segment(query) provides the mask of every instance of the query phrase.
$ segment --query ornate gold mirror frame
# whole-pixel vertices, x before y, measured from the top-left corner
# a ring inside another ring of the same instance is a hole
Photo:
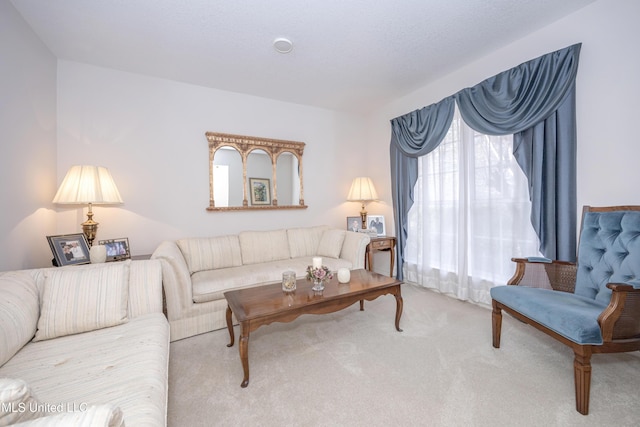
[[[208,211],[227,211],[250,210],[281,209],[304,209],[308,207],[304,204],[303,171],[302,159],[305,143],[299,142],[210,132],[209,132],[204,133],[208,141],[209,151],[209,184],[210,190]],[[242,163],[242,206],[217,206],[214,197],[214,160],[216,152],[223,147],[234,149],[239,153]],[[249,179],[255,179],[247,176],[247,161],[250,154],[257,150],[263,150],[271,160],[271,183],[267,193],[272,196],[259,203],[249,203]],[[299,193],[298,204],[286,205],[278,205],[278,197],[277,162],[279,156],[284,153],[289,153],[297,158],[297,173],[299,180]]]

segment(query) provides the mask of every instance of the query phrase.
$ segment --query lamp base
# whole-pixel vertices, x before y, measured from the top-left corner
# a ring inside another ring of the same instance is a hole
[[[86,221],[81,224],[82,225],[83,233],[84,233],[88,243],[89,248],[91,248],[92,244],[95,239],[95,238],[97,231],[98,223],[92,220],[90,221]]]
[[[367,229],[367,212],[365,209],[365,204],[363,203],[362,205],[362,209],[360,213],[362,225],[362,227],[361,227],[363,230]]]
[[[87,215],[87,220],[81,224],[84,233],[88,242],[88,246],[90,249],[97,233],[98,223],[93,220],[92,204],[90,202],[89,209]]]

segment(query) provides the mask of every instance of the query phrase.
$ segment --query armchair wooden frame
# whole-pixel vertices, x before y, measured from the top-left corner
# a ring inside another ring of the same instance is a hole
[[[503,310],[518,319],[532,326],[571,348],[574,353],[574,371],[576,410],[584,415],[588,415],[591,377],[591,355],[598,353],[614,353],[635,351],[640,350],[640,290],[626,284],[608,283],[607,287],[613,291],[609,304],[598,317],[604,343],[600,345],[581,345],[570,340],[513,309],[492,299],[492,329],[493,347],[500,348],[502,316],[501,311]],[[516,272],[507,285],[521,285],[533,287],[542,287],[557,291],[574,293],[577,264],[559,261],[548,263],[529,262],[525,259],[512,258],[516,264]],[[640,210],[640,206],[593,207],[585,206],[583,212],[600,212],[624,210]]]

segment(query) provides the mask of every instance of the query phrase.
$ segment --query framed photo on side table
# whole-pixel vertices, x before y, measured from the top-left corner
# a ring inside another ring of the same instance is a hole
[[[353,217],[348,217],[346,218],[347,222],[347,229],[348,231],[359,232],[361,231],[361,227],[362,225],[360,216],[355,216]]]
[[[367,227],[372,230],[376,230],[378,236],[382,236],[386,235],[385,223],[384,216],[380,215],[369,215],[367,218],[368,223]]]
[[[262,178],[249,178],[250,199],[252,205],[271,205],[270,183],[270,179]]]
[[[59,235],[51,236],[46,236],[54,256],[56,266],[61,266],[82,264],[86,264],[90,262],[88,243],[84,234],[82,233],[78,233],[76,234]]]
[[[130,259],[130,250],[129,245],[128,238],[117,238],[119,239],[103,240],[99,241],[99,245],[104,245],[106,248],[106,262],[114,261],[118,261],[126,259]]]

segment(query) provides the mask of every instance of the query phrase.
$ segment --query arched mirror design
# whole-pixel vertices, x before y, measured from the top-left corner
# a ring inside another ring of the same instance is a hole
[[[272,209],[303,209],[307,207],[304,203],[302,159],[305,143],[299,142],[208,132],[206,134],[209,146],[209,174],[210,198],[207,210],[214,211]]]
[[[298,158],[292,152],[284,151],[278,155],[276,162],[276,175],[281,178],[278,182],[278,202],[283,205],[292,205],[298,202],[299,198],[301,181],[299,175],[299,171]]]

